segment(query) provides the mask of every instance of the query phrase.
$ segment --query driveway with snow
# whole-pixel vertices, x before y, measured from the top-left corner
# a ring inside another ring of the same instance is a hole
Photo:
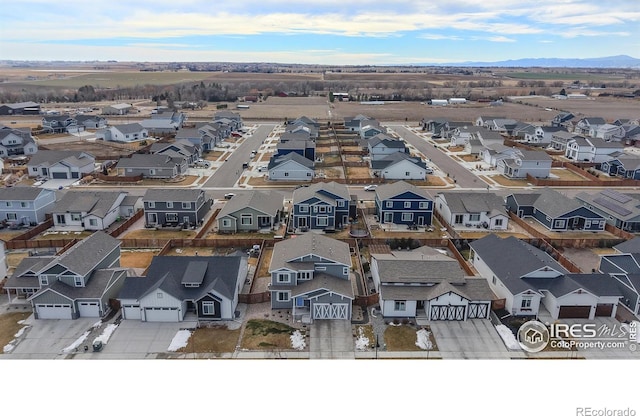
[[[443,359],[509,359],[510,355],[491,321],[487,319],[471,319],[467,321],[434,321],[430,322],[430,326],[437,343],[438,350],[439,350]]]

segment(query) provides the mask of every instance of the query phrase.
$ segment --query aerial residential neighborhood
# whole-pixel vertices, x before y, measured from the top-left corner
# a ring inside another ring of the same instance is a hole
[[[600,328],[626,328],[639,319],[638,245],[635,234],[640,228],[639,119],[622,110],[600,115],[597,96],[588,116],[571,109],[569,98],[550,110],[557,98],[508,96],[499,102],[472,99],[405,103],[378,101],[368,106],[348,100],[350,94],[337,91],[333,102],[320,93],[306,97],[277,94],[244,104],[191,105],[167,100],[80,104],[82,110],[25,101],[0,118],[4,186],[0,191],[0,235],[4,260],[0,319],[10,329],[1,358],[268,358],[408,359],[638,358],[634,339],[621,337],[617,348],[599,350],[561,344],[553,325],[595,324]],[[532,349],[521,330],[536,321],[554,334],[541,349]],[[399,105],[409,117],[387,113]],[[45,332],[51,340],[45,345],[35,341]],[[628,101],[633,113],[638,101]]]

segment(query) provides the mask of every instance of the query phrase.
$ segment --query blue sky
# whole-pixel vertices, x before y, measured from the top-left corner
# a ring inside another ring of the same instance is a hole
[[[640,58],[640,1],[636,0],[388,0],[307,0],[298,4],[282,0],[233,0],[221,2],[206,0],[67,0],[63,2],[44,0],[0,0],[0,59],[29,60],[205,61],[214,62],[265,62],[363,65],[492,61],[525,58],[589,58],[624,54]]]

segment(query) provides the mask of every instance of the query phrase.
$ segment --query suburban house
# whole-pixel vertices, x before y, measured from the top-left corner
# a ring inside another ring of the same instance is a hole
[[[210,210],[213,203],[212,199],[207,199],[204,190],[198,189],[155,189],[151,188],[146,191],[143,198],[145,215],[145,227],[173,227],[180,226],[184,228],[188,228],[200,226],[204,221],[204,219]]]
[[[380,223],[383,224],[391,223],[395,224],[416,225],[422,227],[427,227],[432,224],[433,204],[433,200],[427,191],[403,181],[381,185],[375,191],[375,200],[376,214]]]
[[[623,296],[610,275],[598,273],[580,274],[570,274],[546,252],[515,237],[501,238],[493,233],[470,243],[470,261],[481,276],[485,278],[498,298],[504,298],[506,311],[515,316],[539,316],[542,306],[551,314],[552,319],[573,318],[593,319],[598,316],[615,317],[619,299]]]
[[[107,127],[107,122],[106,118],[95,115],[79,114],[75,116],[77,124],[85,129],[90,129],[94,130],[101,129]]]
[[[337,229],[348,226],[350,219],[356,218],[356,212],[355,201],[352,201],[347,186],[343,184],[339,184],[335,182],[320,182],[307,187],[302,187],[294,190],[292,200],[293,204],[292,217],[293,229]]]
[[[433,134],[432,138],[450,138],[453,131],[464,126],[470,124],[467,122],[454,122],[444,118],[437,118],[435,119],[425,120],[423,119],[421,123],[422,129],[427,131]]]
[[[132,107],[130,104],[124,103],[116,103],[118,104],[114,104],[104,107],[103,106],[102,113],[104,115],[121,115],[128,114]]]
[[[269,180],[276,181],[311,181],[314,176],[314,162],[295,152],[290,152],[282,156],[276,154],[272,155],[269,161],[267,169],[268,169]]]
[[[490,318],[491,302],[495,297],[486,280],[481,278],[467,277],[457,260],[430,247],[425,246],[409,251],[391,251],[388,246],[374,247],[371,256],[371,273],[375,290],[379,295],[379,305],[381,314],[386,318],[401,317],[421,317],[431,320],[450,320],[465,321],[469,319],[486,319]]]
[[[41,110],[40,104],[36,103],[32,101],[27,102],[13,103],[8,103],[0,104],[0,115],[39,115]]]
[[[231,111],[225,110],[220,110],[215,113],[213,118],[213,122],[219,122],[223,123],[228,124],[231,131],[239,130],[243,128],[243,124],[242,117],[237,113]]]
[[[200,159],[202,154],[201,149],[198,145],[193,144],[189,141],[185,140],[177,140],[172,143],[165,143],[159,142],[151,144],[150,151],[151,154],[165,155],[174,158],[184,158],[187,165],[192,165]]]
[[[616,281],[618,288],[622,295],[620,302],[628,308],[633,313],[637,316],[640,316],[640,257],[639,249],[625,250],[621,253],[600,255],[599,272],[606,273],[612,276]]]
[[[41,150],[34,154],[27,164],[29,177],[43,177],[51,179],[80,179],[85,175],[92,174],[95,170],[95,157],[89,153],[82,151],[48,150]]]
[[[148,139],[149,135],[148,129],[144,128],[140,123],[130,123],[128,124],[121,124],[112,126],[96,131],[96,138],[100,140],[122,142],[131,142]]]
[[[312,161],[316,160],[315,159],[316,142],[309,136],[309,133],[303,131],[301,132],[286,132],[281,135],[276,146],[276,151],[278,156],[283,156],[291,152],[294,152]]]
[[[369,155],[372,161],[382,160],[387,156],[393,153],[399,152],[404,153],[409,153],[404,142],[391,137],[385,134],[379,134],[367,140],[367,144]]]
[[[387,133],[387,129],[380,125],[379,121],[372,119],[362,120],[361,123],[359,132],[360,134],[360,138],[366,140],[371,138],[379,134],[383,133]]]
[[[539,178],[547,178],[551,171],[552,163],[552,159],[545,151],[524,150],[520,150],[511,155],[511,157],[503,158],[497,162],[496,169],[508,178],[525,178],[529,175]]]
[[[592,211],[602,216],[609,224],[626,231],[634,233],[640,231],[640,195],[636,194],[624,194],[611,189],[606,189],[596,193],[581,192],[576,194],[575,198]]]
[[[569,127],[573,127],[573,126],[570,121],[576,117],[571,113],[567,112],[562,112],[553,117],[551,124],[554,127],[560,127],[564,129],[564,130],[568,130]]]
[[[552,139],[551,137],[550,147],[554,150],[559,151],[566,152],[568,143],[575,138],[580,139],[584,137],[563,130],[552,133]]]
[[[50,133],[76,133],[84,130],[84,126],[79,126],[77,121],[74,117],[67,115],[45,115],[42,119],[42,128],[45,132]]]
[[[208,321],[236,319],[236,308],[238,304],[238,295],[247,277],[248,269],[247,257],[240,255],[229,256],[154,256],[145,277],[127,277],[117,296],[121,306],[123,319],[147,322],[180,322],[188,320]]]
[[[111,309],[111,300],[116,298],[129,271],[120,267],[120,241],[99,230],[58,256],[34,256],[23,259],[4,286],[10,298],[12,291],[19,297],[27,297],[33,306],[35,319],[73,319],[89,317],[99,318],[105,316]]]
[[[592,127],[589,132],[589,136],[594,138],[598,138],[602,139],[606,141],[620,141],[625,138],[626,134],[624,127],[617,125],[607,123],[607,124]]]
[[[640,157],[634,154],[625,154],[606,161],[601,163],[599,170],[605,172],[610,176],[619,177],[625,179],[629,179],[640,180]]]
[[[596,129],[600,126],[607,124],[605,120],[601,117],[586,117],[577,121],[577,123],[575,124],[573,132],[576,134],[584,136],[589,136],[592,129]]]
[[[6,128],[0,128],[0,157],[4,158],[19,155],[34,155],[38,150],[37,144],[32,136],[30,131],[21,129],[13,129],[4,127]]]
[[[554,134],[561,131],[567,131],[561,127],[547,126],[537,126],[532,134],[526,133],[522,141],[531,145],[547,146],[551,144],[551,141]]]
[[[361,122],[364,121],[368,120],[372,120],[372,119],[368,117],[361,114],[356,115],[358,116],[352,117],[344,117],[344,124],[345,128],[351,131],[357,132],[359,133],[360,132]]]
[[[293,319],[311,323],[315,320],[337,319],[350,321],[352,313],[352,302],[355,296],[351,280],[350,270],[352,265],[349,244],[335,239],[313,233],[309,233],[275,243],[273,250],[269,271],[271,278],[269,289],[271,293],[271,309],[290,309]]]
[[[186,173],[188,168],[187,159],[181,156],[174,157],[162,154],[141,154],[135,153],[128,157],[123,157],[118,160],[115,167],[118,176],[136,176],[141,175],[145,178],[156,179],[171,179]]]
[[[493,167],[497,166],[499,160],[510,158],[517,154],[519,154],[521,149],[514,147],[507,146],[503,144],[493,144],[488,146],[484,146],[480,152],[479,151],[478,157]]]
[[[459,192],[443,192],[436,194],[434,202],[435,206],[435,210],[447,224],[455,229],[476,228],[481,228],[493,231],[496,230],[507,230],[509,218],[506,212],[504,200],[495,194],[491,193]]]
[[[425,162],[418,157],[411,157],[408,153],[400,152],[394,152],[378,160],[371,160],[370,165],[374,176],[386,179],[405,180],[425,180],[428,170]]]
[[[565,155],[568,159],[595,163],[600,163],[609,160],[614,156],[622,153],[624,149],[624,144],[619,142],[608,142],[598,138],[584,137],[574,137],[568,141],[566,146]]]
[[[56,195],[54,190],[31,187],[6,187],[0,189],[0,222],[16,224],[23,224],[27,225],[41,223],[45,220],[46,214],[51,213],[56,201]]]
[[[169,118],[151,118],[149,119],[144,119],[140,120],[138,124],[147,132],[147,135],[155,135],[159,136],[166,135],[175,135],[180,127],[179,123]]]
[[[604,231],[606,221],[601,215],[588,208],[576,199],[568,197],[554,189],[545,187],[539,192],[520,194],[512,194],[506,197],[506,207],[520,218],[533,218],[547,229],[551,231],[586,231],[595,232]]]
[[[89,192],[74,190],[68,190],[56,203],[52,211],[53,222],[54,222],[53,228],[57,231],[64,231],[105,230],[121,217],[121,205],[127,195],[125,191],[112,192],[108,191],[97,191]]]
[[[276,229],[280,224],[281,218],[283,214],[283,203],[284,199],[283,195],[278,192],[253,190],[235,195],[229,200],[225,204],[218,214],[216,219],[218,226],[218,233],[257,232],[263,230],[270,232]]]

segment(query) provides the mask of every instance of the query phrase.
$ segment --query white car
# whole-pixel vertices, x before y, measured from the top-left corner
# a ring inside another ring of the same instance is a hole
[[[226,193],[224,196],[224,198],[228,200],[232,198],[237,194],[234,193]]]
[[[367,191],[375,191],[377,189],[377,185],[366,185],[365,187],[364,185],[364,190]]]
[[[428,167],[426,167],[425,172],[427,174],[433,174],[434,172],[434,170],[432,168]]]

